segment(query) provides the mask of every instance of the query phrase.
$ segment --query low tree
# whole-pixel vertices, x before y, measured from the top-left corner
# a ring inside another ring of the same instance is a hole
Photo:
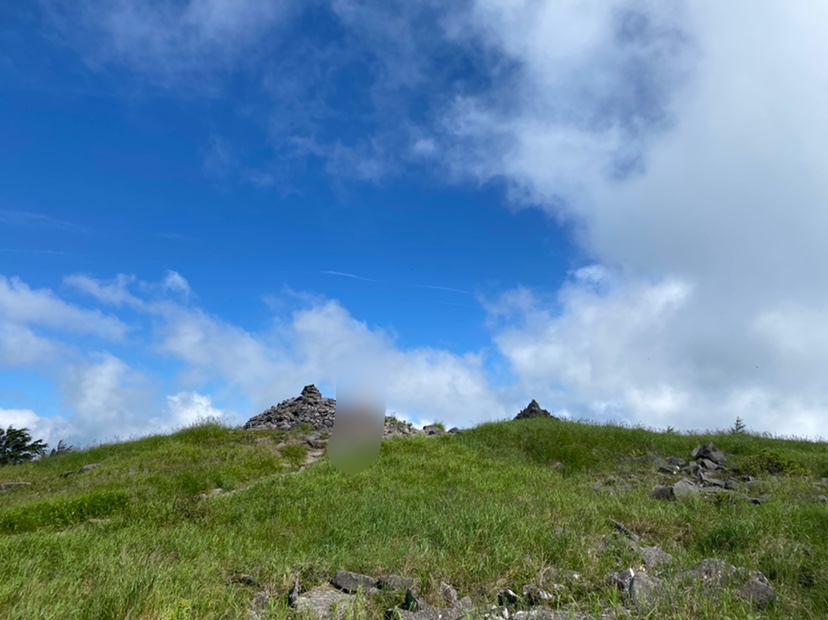
[[[734,426],[730,428],[730,433],[735,435],[738,434],[744,434],[746,431],[746,426],[743,420],[739,417],[737,417]]]
[[[30,461],[34,458],[43,454],[47,450],[47,445],[41,439],[33,442],[27,428],[21,429],[15,429],[10,426],[5,431],[0,428],[0,465],[19,464]]]

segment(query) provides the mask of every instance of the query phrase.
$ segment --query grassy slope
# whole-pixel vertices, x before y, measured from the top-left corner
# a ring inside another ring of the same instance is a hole
[[[455,436],[385,440],[377,464],[354,477],[342,474],[324,459],[300,474],[289,475],[274,448],[285,433],[231,429],[209,423],[161,436],[51,457],[29,464],[0,468],[0,481],[28,480],[34,484],[0,495],[0,617],[14,619],[72,618],[77,619],[243,618],[255,590],[228,582],[232,573],[248,573],[286,593],[296,573],[306,588],[321,584],[340,568],[374,575],[395,572],[418,578],[427,600],[439,605],[439,582],[444,579],[477,604],[494,602],[498,589],[536,581],[542,568],[552,566],[580,571],[588,581],[600,582],[608,572],[641,562],[637,556],[619,544],[612,554],[592,554],[589,549],[610,532],[606,519],[616,519],[674,556],[680,569],[711,556],[766,573],[778,591],[780,601],[761,616],[769,618],[823,618],[828,611],[828,505],[814,503],[812,483],[800,477],[767,477],[772,499],[763,505],[718,503],[696,498],[674,503],[651,500],[648,493],[658,481],[648,465],[623,465],[644,481],[631,495],[606,496],[592,490],[593,482],[619,473],[620,456],[651,451],[684,458],[699,444],[713,439],[734,462],[768,447],[805,466],[814,480],[828,475],[827,444],[749,436],[661,434],[645,430],[546,420],[492,422]],[[599,595],[575,594],[581,610],[595,611],[620,598],[608,590]],[[724,599],[715,618],[751,618],[748,606]],[[251,489],[201,502],[193,497],[216,486],[231,490],[246,486]],[[60,473],[96,461],[99,469],[62,479]],[[688,609],[672,618],[706,617],[706,611]],[[287,607],[275,606],[268,617],[287,618]],[[293,454],[292,469],[302,460],[302,454]],[[563,470],[548,466],[559,460]]]

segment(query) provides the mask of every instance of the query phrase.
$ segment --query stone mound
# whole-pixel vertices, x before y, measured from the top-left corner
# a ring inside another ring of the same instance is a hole
[[[336,409],[336,399],[324,398],[318,389],[312,384],[304,387],[299,397],[288,399],[252,418],[243,426],[244,430],[273,429],[283,431],[288,431],[306,424],[310,425],[315,431],[324,431],[333,429]]]
[[[300,396],[286,400],[275,406],[248,420],[243,427],[246,430],[257,430],[272,429],[282,431],[291,431],[307,423],[315,432],[329,432],[333,430],[336,411],[336,399],[323,397],[320,391],[313,384],[304,387]],[[445,432],[436,426],[427,426],[420,430],[407,423],[386,415],[384,422],[383,439],[399,436],[441,435]],[[460,430],[453,427],[450,432],[454,433]]]
[[[560,419],[540,407],[536,400],[533,399],[527,407],[517,414],[515,420],[527,419],[541,417],[547,418]]]

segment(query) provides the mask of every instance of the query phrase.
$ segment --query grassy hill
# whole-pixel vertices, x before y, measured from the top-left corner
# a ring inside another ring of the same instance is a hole
[[[688,567],[708,557],[719,557],[737,566],[764,572],[779,594],[775,603],[760,612],[738,599],[686,605],[671,618],[828,618],[828,504],[815,501],[815,482],[828,475],[828,446],[823,443],[722,433],[694,435],[543,419],[487,423],[457,435],[389,439],[383,443],[378,461],[364,472],[348,477],[323,459],[298,474],[305,447],[275,448],[287,433],[233,429],[208,421],[176,433],[52,456],[28,464],[0,467],[0,482],[28,481],[32,484],[0,493],[0,618],[35,620],[48,618],[105,619],[244,618],[256,589],[232,582],[232,574],[247,573],[287,594],[297,574],[306,588],[326,582],[339,569],[372,575],[396,573],[416,578],[426,599],[440,605],[439,583],[445,581],[478,604],[495,603],[498,590],[533,582],[546,566],[579,571],[589,583],[601,584],[609,572],[640,564],[639,556],[613,539],[608,519],[618,520],[650,543],[673,555],[678,567]],[[692,448],[713,440],[733,463],[761,478],[770,499],[761,505],[694,496],[678,501],[658,501],[649,494],[662,478],[648,461],[625,458],[650,452],[689,459]],[[573,591],[568,606],[594,612],[622,602],[617,590]],[[627,483],[628,492],[600,493],[593,486],[610,478]],[[267,618],[286,618],[293,615],[286,603],[273,606]],[[97,469],[66,477],[60,474],[97,462]],[[197,497],[217,487],[231,492],[207,499]],[[595,552],[602,538],[609,541],[609,551]],[[366,607],[362,618],[380,612]]]

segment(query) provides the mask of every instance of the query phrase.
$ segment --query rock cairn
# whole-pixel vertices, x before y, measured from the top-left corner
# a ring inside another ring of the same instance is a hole
[[[541,417],[559,419],[546,410],[540,407],[536,400],[533,399],[528,406],[518,413],[515,419],[517,420]]]
[[[336,399],[325,398],[313,384],[304,387],[300,396],[283,401],[249,420],[244,426],[244,430],[256,430],[273,429],[283,431],[290,431],[305,424],[310,425],[315,432],[329,433],[333,430],[336,411]],[[384,422],[383,439],[399,436],[439,435],[445,433],[438,426],[426,426],[421,430],[415,428],[410,424],[386,415]],[[452,428],[449,432],[453,433],[460,432],[458,428]]]
[[[244,426],[244,430],[273,429],[283,431],[288,431],[306,424],[310,425],[316,431],[329,431],[333,429],[336,409],[336,399],[324,398],[318,389],[312,384],[304,387],[299,397],[288,399],[252,418]]]

